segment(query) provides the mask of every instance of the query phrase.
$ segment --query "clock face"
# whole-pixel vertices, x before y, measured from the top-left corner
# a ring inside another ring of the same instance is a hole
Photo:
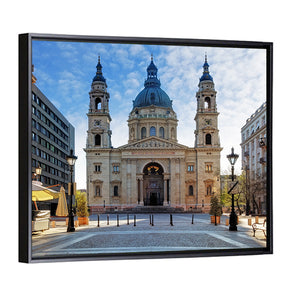
[[[94,120],[94,125],[95,127],[99,127],[101,123],[101,121],[99,120]]]
[[[211,120],[210,119],[206,119],[205,122],[207,125],[211,125]]]

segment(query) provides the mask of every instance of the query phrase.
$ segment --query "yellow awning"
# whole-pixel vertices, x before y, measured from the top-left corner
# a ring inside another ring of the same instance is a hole
[[[43,191],[32,191],[32,201],[45,201],[55,199],[59,197],[59,193],[53,193],[49,191],[45,190]]]

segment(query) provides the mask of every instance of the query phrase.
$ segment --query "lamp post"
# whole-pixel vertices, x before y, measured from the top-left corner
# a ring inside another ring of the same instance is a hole
[[[72,206],[73,198],[73,170],[77,157],[73,154],[73,150],[71,148],[70,155],[71,156],[67,156],[67,161],[70,167],[70,172],[71,178],[70,183],[71,185],[70,190],[70,194],[69,196],[70,200],[69,209],[69,213],[68,217],[69,219],[68,223],[67,232],[73,232],[75,231],[74,222],[74,215]]]
[[[229,224],[230,222],[229,230],[232,231],[237,231],[237,217],[234,208],[234,195],[232,192],[232,206]],[[227,157],[232,167],[231,169],[232,171],[232,183],[234,180],[234,165],[236,162],[239,156],[239,155],[234,153],[234,149],[232,146],[231,153],[232,154],[227,155]]]
[[[42,169],[39,164],[38,166],[35,170],[35,171],[36,176],[37,182],[40,177],[42,172]]]

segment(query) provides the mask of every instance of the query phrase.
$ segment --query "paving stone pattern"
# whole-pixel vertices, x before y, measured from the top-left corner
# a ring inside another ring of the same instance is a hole
[[[77,227],[75,233],[66,233],[66,224],[57,222],[56,228],[52,228],[42,233],[33,234],[32,241],[33,258],[38,258],[92,254],[138,252],[151,252],[189,250],[236,249],[266,247],[266,239],[257,232],[257,237],[253,237],[252,227],[247,225],[246,219],[238,225],[238,232],[231,232],[225,224],[226,217],[222,216],[222,224],[217,226],[211,224],[209,215],[194,215],[194,224],[192,224],[192,215],[188,214],[179,214],[173,215],[173,221],[174,227],[170,225],[170,214],[158,214],[154,215],[154,227],[150,223],[150,219],[149,215],[136,215],[136,226],[134,226],[133,215],[130,215],[130,222],[127,226],[127,215],[119,215],[119,226],[117,226],[117,215],[109,215],[109,225],[107,225],[107,215],[100,215],[100,227],[97,227],[98,223],[96,215],[90,217],[90,225]]]

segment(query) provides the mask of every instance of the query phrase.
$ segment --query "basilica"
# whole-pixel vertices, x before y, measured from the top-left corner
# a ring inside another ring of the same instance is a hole
[[[201,212],[208,212],[210,208],[210,199],[213,194],[218,194],[220,189],[220,156],[221,150],[218,126],[218,114],[216,100],[216,92],[206,56],[203,67],[203,73],[199,81],[195,104],[195,140],[194,147],[189,147],[178,143],[177,136],[178,119],[176,113],[173,109],[172,101],[167,94],[161,87],[161,83],[158,77],[158,69],[151,55],[151,60],[147,70],[147,78],[144,83],[144,88],[136,97],[128,117],[128,143],[116,148],[112,147],[111,139],[112,133],[110,126],[113,116],[110,115],[109,105],[110,95],[99,57],[96,74],[93,79],[89,96],[88,124],[86,148],[87,188],[88,204],[92,213],[107,210],[129,210],[141,208],[156,209],[171,208],[181,210],[195,210]]]

